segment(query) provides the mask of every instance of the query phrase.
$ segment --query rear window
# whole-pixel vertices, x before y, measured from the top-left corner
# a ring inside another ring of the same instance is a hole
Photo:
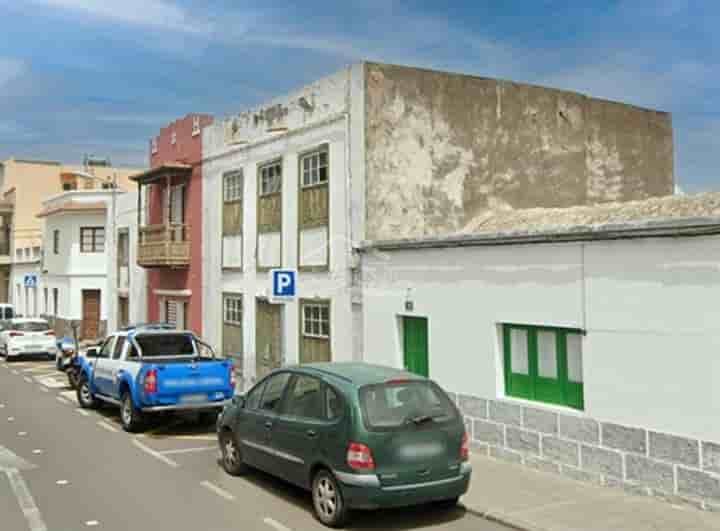
[[[49,326],[47,322],[24,322],[13,324],[11,328],[14,330],[26,332],[41,332],[49,330]]]
[[[136,340],[140,347],[141,351],[143,357],[162,357],[185,356],[195,356],[195,351],[192,336],[185,334],[158,334],[156,335],[146,335],[136,336]]]
[[[395,429],[416,423],[432,422],[437,423],[446,423],[457,419],[457,410],[445,393],[437,384],[429,381],[420,380],[397,383],[389,383],[366,386],[360,389],[360,401],[365,424],[370,429]]]

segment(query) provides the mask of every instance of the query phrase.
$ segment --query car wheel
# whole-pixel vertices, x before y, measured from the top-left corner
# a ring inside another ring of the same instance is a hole
[[[203,426],[210,425],[214,425],[216,424],[219,412],[217,411],[206,411],[199,414],[198,423]]]
[[[77,398],[78,402],[82,408],[89,409],[94,409],[97,407],[98,403],[92,392],[88,379],[86,377],[82,377],[79,381],[76,390]]]
[[[233,476],[240,476],[247,472],[247,466],[244,464],[240,447],[233,433],[228,430],[221,432],[219,443],[221,452],[223,469],[229,474]]]
[[[341,491],[337,482],[332,474],[326,470],[320,470],[313,479],[312,488],[312,496],[315,515],[324,525],[335,528],[341,527],[345,522],[347,518],[347,509],[344,503]]]
[[[141,412],[134,406],[130,392],[124,392],[121,403],[121,411],[120,413],[123,429],[128,432],[135,432],[141,429],[143,421]]]

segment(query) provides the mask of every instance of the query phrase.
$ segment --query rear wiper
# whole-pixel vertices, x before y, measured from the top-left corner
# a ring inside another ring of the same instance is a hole
[[[429,421],[432,421],[434,417],[429,415],[420,415],[418,416],[408,416],[405,421],[405,424],[409,424],[411,422],[416,423],[414,424],[419,425]]]

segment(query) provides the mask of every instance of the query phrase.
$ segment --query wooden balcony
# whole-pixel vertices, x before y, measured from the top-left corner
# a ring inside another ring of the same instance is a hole
[[[185,224],[174,224],[166,225],[162,224],[140,227],[139,232],[138,265],[147,268],[158,268],[162,267],[179,268],[188,267],[190,262],[190,249],[189,226]]]

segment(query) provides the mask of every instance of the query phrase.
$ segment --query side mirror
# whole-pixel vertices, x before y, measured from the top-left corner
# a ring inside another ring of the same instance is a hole
[[[99,353],[99,351],[97,348],[93,347],[94,348],[88,348],[85,355],[89,358],[97,358]]]
[[[243,395],[234,395],[232,399],[232,403],[240,408],[243,408],[245,404],[245,396]]]

